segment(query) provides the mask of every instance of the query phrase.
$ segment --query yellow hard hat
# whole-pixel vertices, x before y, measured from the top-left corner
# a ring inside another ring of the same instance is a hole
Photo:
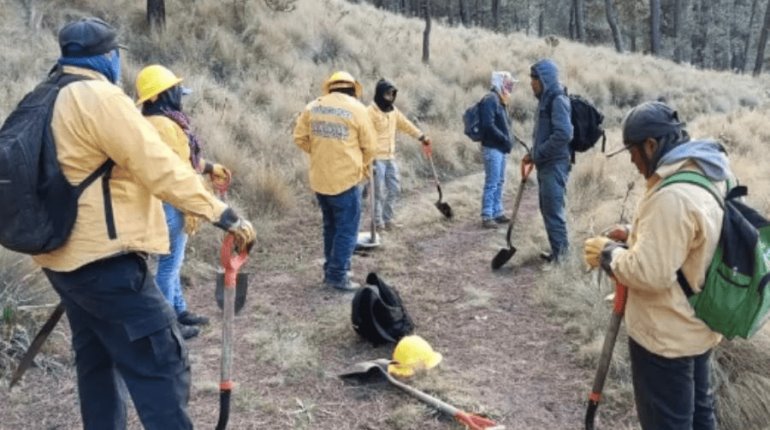
[[[141,70],[138,74],[136,80],[136,89],[138,99],[136,103],[139,105],[149,100],[152,101],[156,96],[180,83],[183,79],[178,77],[166,67],[159,65],[150,65]]]
[[[332,89],[345,88],[354,88],[356,97],[360,98],[363,92],[361,84],[349,73],[345,71],[337,71],[330,76],[322,85],[322,90],[324,95],[329,94]]]
[[[388,365],[388,373],[400,377],[411,377],[418,371],[432,369],[440,363],[443,357],[440,353],[434,351],[428,342],[421,337],[416,335],[404,336],[399,342],[394,350],[392,359],[394,363]]]

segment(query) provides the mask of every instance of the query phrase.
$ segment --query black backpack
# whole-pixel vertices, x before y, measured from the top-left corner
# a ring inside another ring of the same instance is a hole
[[[578,95],[569,95],[565,88],[565,94],[569,98],[571,110],[571,123],[573,127],[573,138],[569,144],[571,161],[574,165],[576,152],[584,152],[592,148],[602,136],[602,152],[605,152],[606,136],[602,126],[604,117],[591,102]]]
[[[369,273],[366,280],[367,285],[359,289],[355,294],[352,301],[352,324],[355,331],[362,337],[375,346],[387,343],[396,343],[403,337],[413,332],[414,326],[411,318],[407,312],[397,291],[386,283],[375,273]]]
[[[475,103],[467,109],[463,115],[464,131],[465,135],[475,142],[480,142],[482,138],[482,135],[480,127],[480,121],[479,108],[481,101]]]
[[[51,251],[66,243],[77,216],[78,199],[83,190],[102,174],[108,178],[113,162],[108,160],[76,187],[69,184],[62,172],[57,159],[56,150],[50,125],[55,101],[61,88],[75,81],[89,79],[84,76],[63,73],[58,69],[52,72],[47,79],[24,97],[0,128],[0,230],[0,245],[14,251],[33,255]]]

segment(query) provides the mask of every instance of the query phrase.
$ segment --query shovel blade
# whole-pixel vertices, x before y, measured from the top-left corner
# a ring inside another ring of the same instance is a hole
[[[238,273],[236,278],[235,311],[237,313],[243,308],[246,299],[248,284],[248,273]],[[216,280],[215,298],[219,309],[223,309],[224,303],[224,273],[218,273]]]
[[[375,377],[387,375],[387,367],[390,361],[386,359],[379,359],[375,360],[365,361],[354,364],[339,374],[337,376],[344,379],[349,378],[367,379],[370,377]]]
[[[453,213],[452,209],[449,205],[448,203],[439,201],[434,204],[435,205],[445,218],[449,219],[453,218]]]
[[[491,263],[492,270],[498,270],[513,257],[517,250],[513,245],[511,248],[505,248],[501,249],[493,259]]]

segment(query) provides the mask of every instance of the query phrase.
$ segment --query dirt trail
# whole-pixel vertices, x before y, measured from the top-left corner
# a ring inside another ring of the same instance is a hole
[[[474,193],[472,203],[452,202],[452,188],[462,196],[461,188],[474,189],[475,184],[450,184],[449,199],[458,215],[452,222],[441,221],[439,212],[432,207],[434,188],[404,198],[404,227],[397,231],[383,233],[383,247],[365,256],[354,256],[355,279],[363,280],[368,271],[376,271],[400,291],[420,333],[445,357],[440,367],[411,383],[463,409],[487,413],[510,429],[573,429],[581,426],[585,396],[592,374],[575,366],[562,327],[553,323],[531,297],[535,279],[541,271],[538,261],[523,261],[518,253],[500,272],[490,270],[490,260],[504,244],[505,227],[492,231],[480,229]],[[310,220],[288,219],[278,223],[271,236],[278,239],[259,247],[248,267],[251,283],[247,304],[236,320],[235,390],[230,429],[446,429],[459,427],[383,383],[360,385],[342,383],[335,375],[347,365],[362,360],[391,356],[392,345],[374,349],[359,340],[349,325],[351,296],[320,288],[321,252],[320,215],[314,207],[304,211]],[[20,388],[9,394],[7,389],[0,390],[0,429],[80,429],[74,374],[70,368],[55,377],[32,368]],[[193,370],[193,385],[190,410],[197,428],[213,428],[217,417],[218,397],[220,321],[213,297],[213,279],[202,279],[186,293],[191,308],[212,317],[212,324],[188,344]],[[523,229],[536,219],[536,192],[527,192],[518,218]],[[62,347],[61,358],[71,364],[67,349]],[[134,416],[130,428],[140,428]]]

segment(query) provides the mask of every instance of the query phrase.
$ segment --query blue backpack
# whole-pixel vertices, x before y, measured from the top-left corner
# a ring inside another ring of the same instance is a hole
[[[482,135],[480,127],[480,120],[479,109],[481,102],[481,100],[467,109],[463,115],[464,130],[464,134],[470,138],[473,142],[480,142],[482,138]]]

